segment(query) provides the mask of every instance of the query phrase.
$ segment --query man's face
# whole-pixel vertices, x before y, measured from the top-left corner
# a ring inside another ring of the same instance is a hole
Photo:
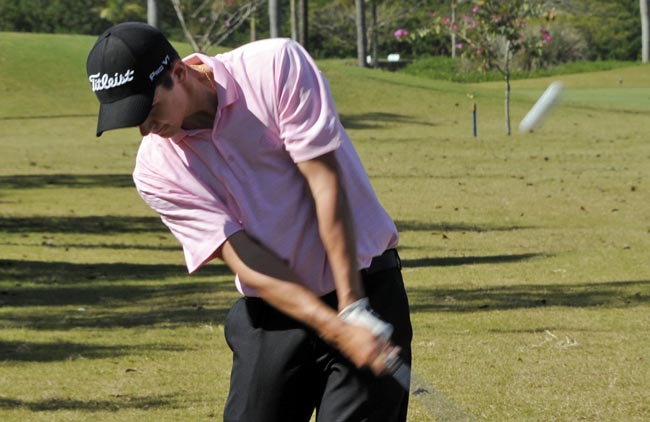
[[[184,104],[185,95],[179,84],[175,82],[170,90],[161,85],[157,86],[155,92],[151,110],[147,118],[139,127],[141,134],[145,136],[151,133],[167,138],[174,136],[181,128],[183,122],[185,109]]]

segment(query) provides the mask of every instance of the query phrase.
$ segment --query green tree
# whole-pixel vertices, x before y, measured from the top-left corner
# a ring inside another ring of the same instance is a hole
[[[98,10],[100,17],[114,23],[116,23],[133,20],[143,20],[146,15],[146,11],[140,2],[125,0],[108,0],[103,7],[98,8]]]
[[[281,23],[282,9],[280,0],[268,0],[269,20],[270,30],[270,34],[271,38],[280,37],[281,35]]]
[[[212,45],[219,45],[246,22],[254,17],[255,12],[264,0],[214,0],[210,1],[188,0],[171,0],[184,35],[195,52],[206,52]]]
[[[355,0],[355,12],[356,34],[357,56],[358,65],[362,67],[367,67],[366,59],[367,53],[366,21],[365,0]]]
[[[157,28],[160,26],[159,19],[160,16],[159,11],[159,4],[158,0],[147,0],[147,23]]]
[[[106,0],[0,0],[0,31],[34,32],[51,33],[72,33],[97,34],[111,24],[95,13],[78,13],[81,11],[94,10],[104,4]]]
[[[555,15],[553,11],[545,13],[539,3],[533,0],[474,0],[472,10],[457,21],[448,16],[436,15],[432,20],[432,27],[415,33],[424,34],[428,31],[453,33],[459,43],[452,47],[460,50],[463,57],[477,64],[481,70],[495,69],[503,75],[506,86],[505,93],[505,118],[506,134],[511,135],[510,108],[510,96],[511,90],[510,79],[513,55],[520,51],[526,51],[529,56],[540,56],[545,43],[551,41],[551,36],[547,29],[543,27],[531,34],[528,28],[530,21],[544,17],[546,21],[553,19]]]
[[[308,0],[290,0],[291,34],[292,39],[296,40],[306,48],[308,47]]]
[[[640,0],[640,13],[641,21],[642,43],[642,62],[647,63],[650,58],[650,24],[649,22],[650,18],[649,14],[650,6],[650,0]]]
[[[615,1],[607,0],[556,0],[558,12],[558,20],[574,28],[581,34],[587,45],[587,60],[638,60],[641,49],[641,25],[633,23],[639,22],[640,0],[619,0]]]
[[[310,46],[308,44],[309,24],[309,0],[298,0],[298,40],[306,49]]]

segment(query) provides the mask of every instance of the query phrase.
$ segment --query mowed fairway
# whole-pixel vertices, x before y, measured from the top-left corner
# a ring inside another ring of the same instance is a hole
[[[512,82],[512,137],[505,136],[502,83],[467,85],[425,80],[399,74],[355,68],[345,61],[320,61],[331,83],[341,117],[356,145],[379,196],[400,227],[405,280],[410,295],[414,328],[414,366],[424,378],[481,421],[644,421],[650,419],[650,209],[650,145],[647,138],[650,109],[650,66],[637,66],[599,73],[561,76],[566,88],[563,100],[540,129],[526,135],[516,132],[518,123],[553,78]],[[231,354],[223,338],[223,320],[237,296],[229,270],[217,262],[188,277],[178,243],[135,193],[130,176],[140,136],[132,129],[94,136],[97,105],[85,78],[85,57],[95,38],[0,33],[0,362],[0,421],[220,421],[228,387]],[[410,421],[431,421],[417,397],[412,398]],[[471,104],[478,106],[478,138],[472,138]]]

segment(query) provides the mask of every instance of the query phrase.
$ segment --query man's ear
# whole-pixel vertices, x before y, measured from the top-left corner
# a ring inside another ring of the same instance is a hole
[[[171,70],[172,76],[177,82],[183,82],[187,79],[188,75],[188,70],[186,64],[182,60],[178,60],[174,62]]]

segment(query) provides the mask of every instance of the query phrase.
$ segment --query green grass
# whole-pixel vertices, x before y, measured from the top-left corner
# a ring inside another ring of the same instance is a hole
[[[551,80],[561,79],[567,87],[562,101],[543,126],[532,134],[504,136],[503,83],[460,84],[347,66],[345,61],[320,61],[332,86],[340,113],[360,153],[379,196],[401,229],[401,252],[414,325],[415,368],[445,394],[483,421],[645,421],[650,415],[650,373],[647,352],[650,346],[650,269],[646,263],[649,246],[650,147],[646,140],[650,95],[648,66],[631,66],[604,71],[513,81],[512,116],[514,128]],[[227,391],[230,355],[223,337],[223,321],[230,304],[237,298],[231,276],[222,264],[212,264],[192,277],[186,275],[180,248],[155,215],[139,199],[129,179],[139,138],[135,130],[109,132],[99,139],[94,136],[96,104],[86,82],[83,64],[94,38],[1,33],[0,38],[0,234],[0,421],[185,421],[220,420]],[[423,405],[413,397],[410,421],[428,421]],[[471,103],[478,105],[478,139],[471,134]]]

